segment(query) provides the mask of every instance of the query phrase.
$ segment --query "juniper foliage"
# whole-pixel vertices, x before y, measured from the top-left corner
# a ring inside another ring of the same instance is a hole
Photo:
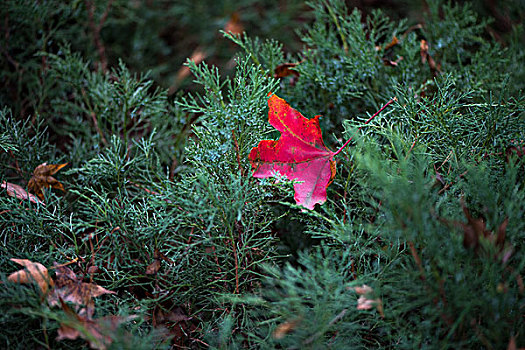
[[[268,348],[312,349],[327,348],[500,348],[523,343],[525,187],[525,120],[523,27],[517,24],[495,40],[487,30],[493,24],[477,4],[432,3],[421,18],[397,19],[378,9],[351,9],[341,0],[311,2],[307,11],[296,1],[285,9],[263,4],[198,1],[191,4],[157,2],[97,1],[65,5],[60,2],[8,2],[0,7],[6,15],[1,36],[3,89],[0,95],[0,181],[26,187],[37,165],[68,163],[68,167],[54,175],[67,191],[46,190],[42,203],[19,199],[0,189],[1,348],[85,348],[101,339],[108,348]],[[328,202],[307,212],[293,204],[292,180],[252,179],[248,153],[260,140],[278,136],[267,122],[267,95],[275,91],[308,117],[320,114],[325,142],[334,149],[352,136],[356,142],[337,157],[337,175],[328,190]],[[69,266],[83,282],[94,283],[117,293],[94,298],[95,320],[111,315],[134,316],[99,339],[63,306],[50,306],[36,285],[22,285],[6,280],[18,268],[9,258],[24,258],[46,266],[55,278],[54,264]],[[172,50],[165,19],[181,18],[174,33],[190,28],[192,34],[180,42],[208,46],[210,61],[226,58],[221,64],[186,62],[194,81],[190,91],[177,90],[172,84],[176,71],[167,61],[182,54]],[[243,35],[224,34],[234,45],[224,40],[214,46],[231,13],[238,11],[245,24],[254,22],[261,10],[268,19]],[[360,131],[363,121],[393,96],[398,100]],[[273,79],[276,67],[294,62],[297,75]],[[61,326],[78,330],[84,339],[57,340]],[[301,41],[296,42],[281,28],[286,24],[296,30]],[[208,6],[207,18],[197,18],[198,9]],[[97,39],[108,49],[103,56]],[[309,19],[303,27],[294,22]]]

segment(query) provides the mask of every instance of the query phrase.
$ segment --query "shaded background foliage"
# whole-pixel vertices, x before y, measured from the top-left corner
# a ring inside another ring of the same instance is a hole
[[[26,258],[44,265],[67,264],[80,276],[118,294],[96,298],[96,317],[133,314],[139,317],[108,334],[112,347],[159,348],[372,348],[501,348],[524,344],[523,317],[524,167],[522,155],[525,127],[523,1],[424,2],[408,1],[206,1],[148,1],[101,0],[40,2],[21,0],[0,3],[0,180],[26,186],[35,168],[45,162],[70,164],[56,176],[68,192],[46,191],[43,206],[0,193],[1,298],[2,348],[87,348],[83,340],[56,341],[59,326],[67,325],[91,336],[63,310],[43,303],[38,289],[6,282],[6,276],[18,268],[9,258]],[[326,144],[335,149],[351,136],[357,137],[355,146],[338,159],[338,175],[329,189],[329,202],[306,213],[293,206],[290,181],[253,180],[247,155],[260,139],[276,136],[267,123],[266,95],[273,90],[308,117],[320,114]],[[355,286],[371,285],[374,299],[383,301],[384,318],[377,308],[359,310]],[[394,95],[399,101],[359,133],[355,132],[363,121]],[[473,241],[472,235],[496,232],[506,220],[504,246],[486,237]],[[275,68],[291,62],[296,73],[279,78]],[[182,65],[188,57],[207,63]]]

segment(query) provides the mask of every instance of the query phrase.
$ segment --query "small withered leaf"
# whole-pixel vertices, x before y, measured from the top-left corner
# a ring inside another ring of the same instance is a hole
[[[66,267],[59,267],[56,271],[56,289],[64,289],[64,300],[73,302],[79,304],[89,301],[93,297],[97,297],[104,294],[114,294],[116,293],[93,283],[82,282],[70,268]]]
[[[422,63],[427,63],[428,61],[428,65],[431,71],[434,75],[441,71],[441,65],[436,63],[429,53],[429,45],[427,41],[425,40],[421,40],[420,45],[420,51],[421,59]]]
[[[297,319],[289,320],[277,326],[275,330],[273,331],[272,336],[273,338],[278,340],[284,338],[284,336],[293,331],[297,326],[300,322],[301,320],[302,319],[298,318]]]
[[[386,45],[384,49],[385,51],[399,44],[400,42],[399,40],[395,35],[392,40],[389,44]]]
[[[509,219],[507,216],[500,225],[499,225],[496,232],[492,232],[487,229],[486,224],[483,218],[475,218],[471,215],[470,211],[466,206],[462,199],[461,204],[464,215],[467,220],[467,223],[456,221],[451,221],[441,218],[439,220],[444,223],[463,230],[463,246],[468,249],[472,249],[479,254],[479,253],[483,252],[487,253],[486,244],[482,244],[482,240],[496,248],[494,258],[501,261],[505,264],[510,258],[514,250],[511,244],[506,242],[506,230]]]
[[[149,275],[156,275],[159,270],[161,265],[160,261],[162,260],[169,263],[171,262],[169,258],[167,258],[164,254],[160,252],[158,248],[157,247],[154,251],[153,258],[153,262],[148,265],[146,269],[146,274]]]
[[[293,75],[298,77],[299,73],[295,70],[291,69],[294,68],[299,64],[297,63],[285,63],[277,66],[274,70],[274,78],[281,78]]]
[[[87,340],[91,348],[103,350],[107,349],[113,341],[111,335],[119,328],[120,324],[136,318],[134,315],[126,317],[112,315],[96,319],[87,318],[77,314],[61,299],[60,301],[62,308],[69,317],[69,321],[66,323],[61,323],[58,332],[57,340],[59,341],[65,339],[74,340],[80,337],[81,338]]]
[[[508,222],[508,216],[500,225],[498,228],[497,237],[496,235],[495,245],[499,247],[503,248],[505,242],[506,234],[506,229]]]
[[[152,263],[147,266],[146,271],[146,275],[156,275],[159,270],[161,265],[159,260],[157,259],[155,259]]]
[[[174,309],[169,311],[165,311],[159,307],[153,312],[153,320],[155,325],[159,325],[159,324],[167,322],[178,323],[184,321],[188,321],[192,320],[192,317],[187,316],[183,309],[181,307],[177,307]]]
[[[516,279],[518,286],[520,294],[524,294],[525,292],[525,286],[523,282],[523,280],[520,274],[519,273],[516,277]]]
[[[36,167],[30,180],[28,184],[28,189],[35,194],[42,200],[44,199],[43,190],[45,188],[49,188],[49,187],[61,190],[65,192],[65,190],[62,184],[51,175],[53,175],[69,163],[57,164],[47,164],[46,162]]]
[[[357,286],[353,288],[356,293],[360,295],[366,295],[372,293],[373,293],[373,289],[369,286],[365,284],[361,285],[363,286]]]
[[[36,176],[48,176],[53,175],[68,164],[69,163],[57,164],[47,164],[47,162],[44,162],[44,163],[36,167],[33,173]]]
[[[208,55],[204,48],[198,47],[193,52],[187,60],[195,63],[196,65],[202,62]],[[190,69],[187,65],[183,65],[176,73],[175,82],[175,86],[177,86],[187,77],[191,74]],[[169,94],[175,93],[175,88],[173,87],[169,89]]]
[[[380,298],[375,298],[373,289],[370,286],[363,284],[364,285],[351,288],[361,297],[358,298],[356,310],[367,310],[371,309],[375,307],[382,318],[384,318],[384,311],[382,301]]]
[[[463,244],[465,248],[477,249],[479,245],[479,239],[482,237],[487,237],[491,234],[486,228],[486,224],[482,218],[473,218],[470,212],[466,206],[462,202],[462,208],[465,216],[467,220],[467,224],[463,223],[459,223],[459,226],[463,228],[464,234]]]
[[[82,313],[90,317],[93,315],[94,309],[94,304],[92,298],[105,294],[114,294],[116,293],[93,283],[82,282],[70,268],[62,266],[56,269],[55,287],[52,294],[48,298],[49,305],[57,305],[59,300],[68,301],[79,306],[81,305],[86,306]]]
[[[429,46],[426,40],[421,40],[420,45],[420,51],[421,59],[422,63],[426,63],[428,54]]]
[[[22,200],[28,200],[36,204],[37,203],[43,204],[43,203],[39,198],[28,192],[20,186],[15,184],[10,183],[3,181],[1,185],[0,184],[0,188],[5,188],[7,192],[8,196],[15,197]]]
[[[48,271],[46,267],[39,263],[35,263],[27,259],[19,259],[11,258],[10,260],[25,267],[25,269],[20,270],[9,275],[8,278],[9,281],[19,283],[36,283],[39,287],[42,293],[46,294],[50,286],[53,286],[53,280],[49,276]]]
[[[235,35],[237,35],[241,34],[244,30],[244,28],[241,22],[239,13],[237,12],[233,12],[229,19],[224,26],[224,32],[228,33],[229,32]]]
[[[519,158],[523,157],[524,154],[525,156],[525,146],[516,145],[512,145],[512,146],[507,147],[505,152],[506,158],[506,162],[508,163],[512,157],[516,157]]]
[[[517,350],[517,346],[515,338],[515,336],[511,336],[511,339],[510,337],[509,342],[507,346],[507,350]]]

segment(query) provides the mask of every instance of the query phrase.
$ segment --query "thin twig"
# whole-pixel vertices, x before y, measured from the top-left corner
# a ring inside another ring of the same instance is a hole
[[[445,292],[444,285],[444,280],[440,278],[439,285],[439,291],[443,305],[443,309],[447,309],[448,305]],[[453,322],[447,314],[443,311],[442,310],[441,315],[441,316],[443,320],[447,325],[452,326]]]
[[[449,160],[453,153],[453,151],[451,150],[446,158],[440,165],[436,170],[436,171],[440,171],[438,170]]]
[[[241,172],[241,176],[244,176],[245,172],[244,168],[242,166],[240,155],[240,151],[236,136],[234,130],[232,130],[232,136],[234,143],[236,151],[236,154],[239,170]]]
[[[424,270],[422,266],[422,262],[413,243],[414,242],[408,242],[410,249],[412,255],[420,272],[420,278],[423,280],[425,280]]]
[[[442,189],[438,191],[438,194],[441,194],[445,191],[450,187],[451,187],[454,182],[449,182],[451,183],[447,183]],[[468,172],[468,170],[466,170],[466,171],[461,174],[460,174],[458,178],[461,178],[465,176]]]
[[[108,14],[114,0],[109,0],[107,4],[106,8],[99,21],[97,25],[95,25],[94,20],[94,13],[95,7],[93,1],[87,0],[85,2],[88,13],[89,21],[89,25],[93,33],[93,40],[99,56],[100,63],[99,67],[103,72],[107,72],[107,59],[105,53],[105,48],[103,43],[100,37],[100,32],[104,23],[107,18]]]
[[[391,99],[384,105],[373,115],[364,123],[366,125],[388,106],[395,101],[397,101],[397,98],[395,97]],[[353,138],[352,136],[348,141],[346,141],[344,145],[337,151],[332,155],[335,156],[341,152],[350,142]],[[362,127],[361,126],[358,130],[358,131],[362,129]]]
[[[75,258],[65,263],[57,265],[51,266],[53,267],[49,267],[49,269],[56,269],[70,265],[77,262],[79,259],[79,257],[75,257]]]
[[[191,339],[208,347],[210,347],[210,345],[203,341],[197,338],[189,338]]]
[[[413,149],[417,141],[418,137],[417,135],[405,157],[405,161],[406,160]]]
[[[423,27],[423,25],[419,23],[415,25],[414,25],[409,28],[402,34],[402,35],[403,40],[409,33],[417,29],[422,29]]]
[[[104,145],[108,145],[107,139],[105,137],[102,131],[99,127],[98,122],[96,116],[94,112],[91,112],[90,115],[96,130],[97,130],[98,135],[99,134]]]
[[[234,256],[235,270],[235,280],[236,284],[235,289],[235,294],[239,294],[239,282],[238,263],[238,259],[235,241],[232,237],[232,244]]]

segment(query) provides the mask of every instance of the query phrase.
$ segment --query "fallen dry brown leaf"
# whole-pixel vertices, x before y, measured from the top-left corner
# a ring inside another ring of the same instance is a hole
[[[86,307],[80,310],[80,314],[90,317],[94,314],[94,304],[92,298],[105,294],[114,294],[116,293],[93,283],[87,283],[78,278],[74,272],[68,267],[61,266],[56,269],[55,287],[52,294],[49,294],[48,301],[51,306],[57,305],[59,300],[68,301],[80,306],[82,305]]]
[[[384,49],[385,51],[399,44],[400,41],[399,40],[395,35],[392,40],[389,44],[386,45]]]
[[[190,75],[190,69],[187,65],[183,65],[177,72],[175,78],[174,84],[169,88],[168,92],[169,96],[177,91],[177,87],[181,84],[184,79]],[[203,61],[208,55],[202,47],[196,48],[188,59],[188,61],[192,61],[197,65]]]
[[[53,175],[69,163],[57,164],[47,164],[46,162],[36,167],[30,180],[28,184],[28,189],[36,195],[42,200],[44,199],[43,191],[42,190],[49,187],[61,190],[65,192],[65,190],[62,184],[51,175]]]
[[[172,261],[168,258],[156,248],[154,251],[153,258],[154,258],[153,262],[149,264],[146,268],[146,274],[149,275],[153,275],[157,274],[161,266],[161,260],[164,260],[165,262],[172,263]]]
[[[370,286],[363,284],[364,285],[351,288],[360,296],[357,302],[357,310],[366,310],[371,309],[374,307],[376,308],[382,318],[384,318],[384,311],[381,298],[374,298],[374,291]]]
[[[1,185],[0,184],[0,188],[5,188],[7,192],[8,196],[15,197],[22,200],[29,200],[34,203],[38,203],[43,204],[43,202],[38,198],[32,194],[23,189],[21,186],[3,181]]]
[[[429,67],[431,71],[434,75],[441,71],[441,65],[436,63],[429,53],[429,43],[425,40],[421,40],[420,43],[420,52],[422,64],[428,62]]]
[[[153,315],[153,326],[157,326],[167,322],[176,323],[174,324],[184,321],[191,321],[192,317],[187,316],[183,309],[181,307],[177,307],[173,310],[165,311],[159,307],[154,310]]]
[[[157,259],[155,259],[151,264],[147,266],[146,271],[146,275],[156,275],[159,270],[161,265],[159,260]]]
[[[463,230],[463,246],[468,249],[473,249],[476,253],[486,252],[487,245],[482,243],[483,240],[496,248],[496,253],[494,258],[499,259],[504,263],[508,261],[514,252],[514,248],[510,243],[506,242],[506,230],[509,219],[505,218],[501,224],[497,228],[496,232],[493,232],[488,229],[485,221],[482,217],[474,218],[462,199],[461,204],[465,218],[467,219],[467,223],[456,221],[451,221],[441,218],[440,221],[448,225],[454,226]]]
[[[244,28],[240,20],[240,16],[238,12],[233,12],[229,19],[226,23],[224,27],[224,32],[228,33],[229,32],[235,35],[241,34],[244,30]]]
[[[273,331],[272,336],[273,338],[278,340],[284,338],[285,335],[293,331],[297,326],[300,322],[301,320],[302,319],[298,318],[297,319],[289,320],[277,326],[275,330]]]
[[[284,63],[279,65],[275,67],[274,72],[274,78],[281,78],[293,75],[297,77],[299,76],[299,72],[295,70],[293,70],[300,62],[296,63]]]
[[[58,331],[57,341],[67,339],[74,340],[80,337],[81,338],[87,340],[91,348],[94,349],[105,350],[110,346],[113,340],[110,335],[114,333],[122,323],[133,319],[137,316],[120,317],[122,316],[109,316],[97,319],[91,319],[77,314],[62,300],[60,300],[62,308],[71,320],[66,324],[62,323]]]
[[[88,341],[91,348],[104,350],[110,346],[113,340],[110,335],[116,331],[120,324],[135,318],[136,316],[121,317],[113,315],[93,320],[94,306],[93,298],[105,294],[116,294],[96,284],[82,282],[70,268],[55,264],[56,274],[55,282],[50,276],[47,268],[41,264],[33,262],[27,259],[19,259],[11,258],[12,261],[23,266],[25,268],[9,275],[7,280],[17,283],[37,283],[43,295],[47,294],[47,301],[50,306],[60,305],[69,318],[67,322],[61,323],[58,332],[57,340],[82,338]],[[77,306],[75,311],[66,304],[67,300]]]
[[[10,260],[25,267],[24,269],[18,271],[13,273],[8,276],[8,280],[12,282],[21,283],[36,283],[39,287],[42,293],[46,294],[50,286],[53,286],[53,280],[49,276],[48,271],[46,267],[39,263],[35,263],[27,259],[19,259],[11,258]]]

